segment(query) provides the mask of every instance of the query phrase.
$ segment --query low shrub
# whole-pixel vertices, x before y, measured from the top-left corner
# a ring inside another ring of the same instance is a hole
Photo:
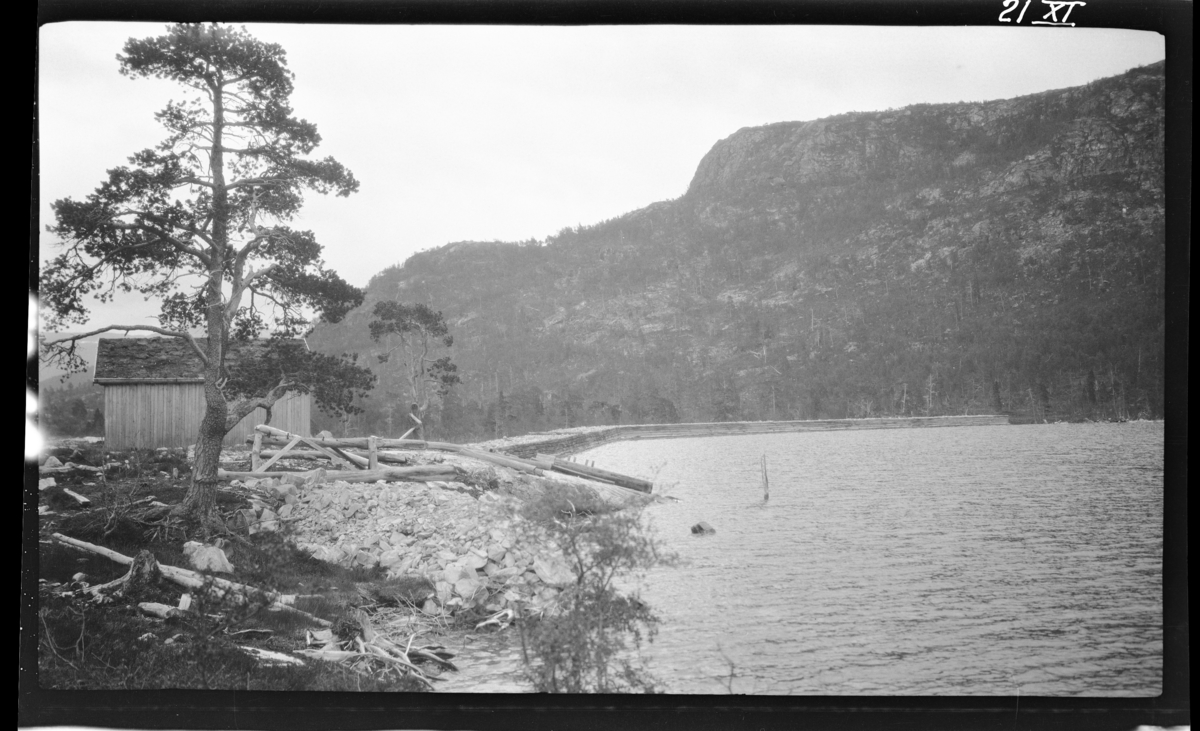
[[[646,670],[639,656],[643,641],[652,642],[661,619],[639,598],[636,591],[624,592],[616,585],[636,582],[650,567],[673,564],[676,557],[665,553],[643,522],[644,503],[618,509],[585,490],[548,491],[541,499],[530,502],[520,511],[528,529],[543,534],[560,550],[575,580],[560,591],[556,609],[537,616],[525,615],[519,624],[527,675],[537,691],[556,693],[661,693],[660,682]]]

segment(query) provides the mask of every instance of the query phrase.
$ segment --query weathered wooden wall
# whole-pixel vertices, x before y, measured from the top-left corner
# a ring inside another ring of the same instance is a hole
[[[105,386],[105,445],[109,449],[152,448],[162,447],[184,448],[195,443],[204,408],[203,384],[161,384],[138,383]],[[309,435],[311,412],[311,395],[293,393],[276,403],[272,411],[271,425],[293,433]],[[223,443],[229,446],[242,445],[256,425],[265,423],[266,412],[258,408],[227,434]]]

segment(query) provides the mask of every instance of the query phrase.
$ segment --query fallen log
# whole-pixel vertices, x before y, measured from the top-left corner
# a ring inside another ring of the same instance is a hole
[[[652,482],[565,460],[554,457],[552,470],[559,472],[597,481],[605,482],[646,493],[651,493],[653,486]]]
[[[347,471],[325,470],[325,479],[332,481],[355,482],[397,481],[416,482],[425,482],[441,480],[454,480],[467,474],[462,468],[450,465],[419,465],[408,467],[382,468],[375,470],[359,470]],[[217,475],[219,480],[246,479],[258,479],[266,477],[286,475],[290,477],[304,479],[311,475],[316,471],[302,472],[282,472],[278,473],[233,471],[219,469]]]
[[[138,607],[142,612],[162,619],[167,619],[184,616],[188,613],[177,608],[171,607],[167,605],[155,602],[140,602]]]
[[[72,462],[68,462],[60,466],[39,466],[39,474],[46,474],[61,473],[73,471],[85,471],[95,473],[104,473],[108,467],[95,467],[87,465],[83,465]]]
[[[87,507],[91,505],[91,501],[90,499],[67,488],[62,488],[62,492],[64,493],[73,499],[82,507]]]
[[[361,449],[369,449],[368,437],[338,438],[323,438],[313,437],[312,440],[322,446],[331,447]],[[423,440],[400,439],[376,438],[376,447],[381,448],[408,450],[422,450],[427,449],[427,443]]]
[[[650,494],[644,492],[623,487],[613,484],[589,479],[586,489],[590,490],[601,498],[617,504],[625,505],[632,502],[650,500],[658,502],[674,501],[678,503],[677,499]]]
[[[149,555],[149,561],[153,562],[162,577],[187,588],[196,589],[210,588],[219,598],[228,598],[237,603],[244,603],[248,597],[254,596],[270,602],[271,608],[295,613],[323,626],[332,626],[332,622],[315,616],[284,603],[285,595],[216,577],[203,575],[186,569],[157,563],[150,551],[139,552],[139,560],[143,554]],[[54,533],[50,537],[64,544],[91,553],[103,556],[122,565],[134,565],[135,559],[109,549],[66,536],[60,533]],[[123,581],[119,579],[95,590]]]
[[[544,474],[542,469],[535,465],[523,460],[513,457],[503,456],[492,453],[479,451],[456,445],[448,445],[457,448],[443,450],[453,452],[465,457],[487,462],[517,470],[523,472],[540,476]]]
[[[330,457],[325,453],[312,450],[292,450],[284,455],[283,458],[290,459],[299,459],[313,461],[330,461]],[[394,464],[408,464],[408,457],[403,455],[397,455],[384,452],[378,452],[377,457],[379,461]],[[275,456],[278,452],[275,450],[261,450],[260,456],[267,458]]]

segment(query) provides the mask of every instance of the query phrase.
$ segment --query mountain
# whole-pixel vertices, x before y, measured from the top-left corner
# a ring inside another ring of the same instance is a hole
[[[445,314],[455,341],[446,353],[458,364],[462,381],[433,412],[434,431],[447,438],[473,438],[583,424],[849,417],[1006,411],[1022,418],[1127,418],[1162,415],[1164,326],[1164,76],[1162,62],[1082,86],[999,101],[927,105],[742,129],[715,144],[699,165],[686,194],[595,225],[562,230],[544,243],[459,242],[419,254],[371,279],[366,303],[338,325],[320,327],[308,341],[316,350],[378,353],[367,332],[371,306],[382,299],[427,304]],[[351,429],[377,433],[398,398],[379,388]]]

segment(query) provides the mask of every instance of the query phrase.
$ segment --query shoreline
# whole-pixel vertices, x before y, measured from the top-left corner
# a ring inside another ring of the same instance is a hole
[[[530,458],[539,453],[568,455],[613,442],[650,439],[690,438],[818,431],[890,428],[921,428],[1010,425],[1010,417],[1006,415],[971,415],[967,416],[879,417],[855,419],[718,422],[702,422],[675,424],[647,424],[575,427],[513,437],[507,437],[468,445],[475,449],[505,453],[517,457]]]
[[[287,525],[290,540],[309,556],[348,569],[378,570],[393,578],[418,576],[429,582],[430,596],[415,607],[388,609],[385,634],[431,634],[463,650],[486,634],[492,638],[481,645],[512,647],[515,637],[511,627],[473,628],[476,620],[508,610],[554,611],[559,592],[569,583],[563,558],[543,533],[528,530],[516,516],[521,504],[550,492],[595,488],[601,484],[576,476],[557,473],[531,474],[466,456],[427,450],[406,451],[411,464],[461,467],[461,480],[405,482],[384,481],[353,484],[337,480],[296,480],[280,475],[229,480],[228,488],[247,495],[249,504],[238,511],[243,525],[275,532]],[[473,449],[521,457],[545,453],[569,454],[614,441],[875,428],[919,428],[1008,424],[1007,416],[931,417],[601,426],[583,427],[465,445]],[[449,683],[454,692],[470,692],[480,673],[471,671]],[[236,448],[222,453],[222,467],[250,460],[248,452]],[[306,461],[284,459],[284,471],[310,467]],[[655,500],[659,495],[630,492],[626,499]]]

